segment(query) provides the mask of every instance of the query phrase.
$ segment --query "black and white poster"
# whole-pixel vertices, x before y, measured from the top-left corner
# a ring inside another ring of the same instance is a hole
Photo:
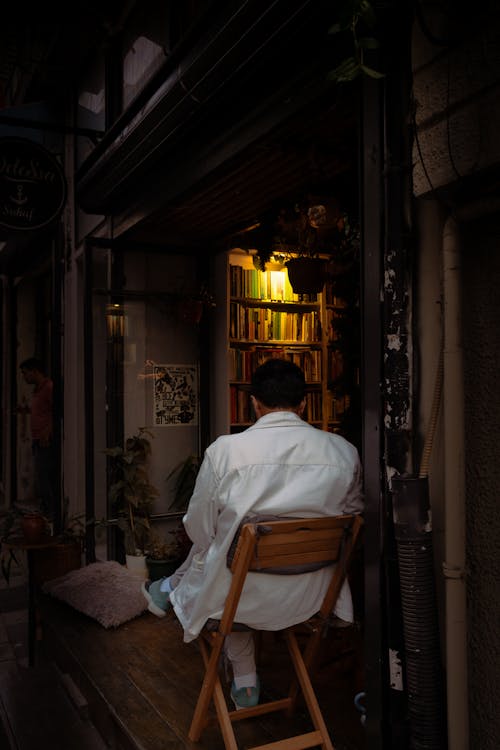
[[[154,393],[154,425],[158,427],[165,426],[198,426],[198,377],[196,365],[155,364],[153,373]]]

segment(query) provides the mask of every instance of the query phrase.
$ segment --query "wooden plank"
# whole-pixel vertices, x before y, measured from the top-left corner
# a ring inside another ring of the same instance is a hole
[[[199,743],[193,744],[186,738],[201,684],[203,672],[202,661],[196,645],[183,643],[181,627],[172,612],[160,620],[148,612],[114,630],[107,630],[97,623],[54,599],[45,596],[41,604],[45,638],[62,671],[70,674],[75,684],[88,701],[90,716],[102,735],[111,746],[119,750],[225,750],[218,726],[207,726]],[[352,750],[364,748],[363,732],[358,715],[352,704],[354,693],[348,676],[343,673],[337,675],[335,666],[321,675],[318,698],[328,726],[335,739],[337,726],[346,738],[354,738],[352,744],[343,743]],[[279,713],[238,722],[235,726],[239,747],[247,747],[284,739],[294,733],[310,731],[311,726],[301,706],[292,720]],[[275,634],[266,632],[259,669],[263,694],[268,699],[280,699],[289,680],[290,668],[284,641]],[[229,685],[223,681],[223,688],[226,695]]]
[[[60,675],[61,682],[80,717],[83,719],[88,719],[89,717],[88,702],[74,683],[70,675],[66,673]]]
[[[165,631],[164,621],[152,616],[130,622],[113,631],[104,629],[96,623],[86,623],[82,630],[80,617],[62,604],[51,608],[52,630],[57,629],[57,640],[62,641],[80,668],[76,671],[66,662],[62,668],[71,672],[75,683],[88,699],[91,715],[99,701],[109,706],[109,714],[121,734],[128,734],[131,748],[135,744],[147,750],[188,747],[187,732],[193,702],[189,686],[193,687],[194,671],[190,674],[189,669],[179,669],[179,656],[176,657],[176,667],[173,672],[168,661],[162,660],[162,654],[168,654],[169,648],[184,655],[179,630]],[[223,749],[215,729],[208,737],[214,750]],[[88,698],[89,674],[92,678],[94,697]],[[110,731],[109,726],[101,729],[108,740]]]
[[[12,747],[22,750],[40,750],[42,736],[43,746],[55,750],[105,750],[105,746],[95,729],[90,723],[82,721],[74,709],[59,682],[56,670],[52,665],[46,665],[28,670],[19,668],[15,662],[0,664],[0,698],[3,716],[7,718],[6,730]]]

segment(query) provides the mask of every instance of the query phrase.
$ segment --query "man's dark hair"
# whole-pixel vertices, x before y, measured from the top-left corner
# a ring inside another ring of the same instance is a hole
[[[297,407],[305,397],[305,377],[303,371],[296,365],[290,361],[276,358],[271,358],[258,367],[253,374],[251,386],[251,393],[266,406],[270,408],[282,407],[291,408]]]
[[[21,370],[25,369],[26,370],[37,370],[42,373],[45,373],[43,362],[42,364],[41,360],[35,357],[30,357],[21,362],[19,366]]]

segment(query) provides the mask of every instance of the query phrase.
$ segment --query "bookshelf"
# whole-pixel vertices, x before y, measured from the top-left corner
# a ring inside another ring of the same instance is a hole
[[[342,313],[342,303],[326,287],[321,294],[300,296],[294,293],[290,285],[286,269],[271,263],[265,273],[254,268],[252,255],[234,250],[229,254],[228,261],[227,375],[229,387],[229,416],[230,432],[239,432],[255,421],[247,387],[254,369],[271,356],[290,359],[304,370],[307,386],[305,419],[318,428],[331,431],[338,431],[340,417],[346,407],[346,398],[335,398],[329,385],[342,374],[342,358],[335,345],[335,321]]]

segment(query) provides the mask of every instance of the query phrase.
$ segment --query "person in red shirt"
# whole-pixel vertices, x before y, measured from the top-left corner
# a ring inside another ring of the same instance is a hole
[[[53,520],[55,511],[54,474],[55,467],[53,441],[53,381],[46,375],[42,362],[33,356],[20,364],[20,370],[27,384],[34,384],[31,405],[28,409],[31,415],[31,430],[35,493],[40,502],[42,512],[49,520]]]

